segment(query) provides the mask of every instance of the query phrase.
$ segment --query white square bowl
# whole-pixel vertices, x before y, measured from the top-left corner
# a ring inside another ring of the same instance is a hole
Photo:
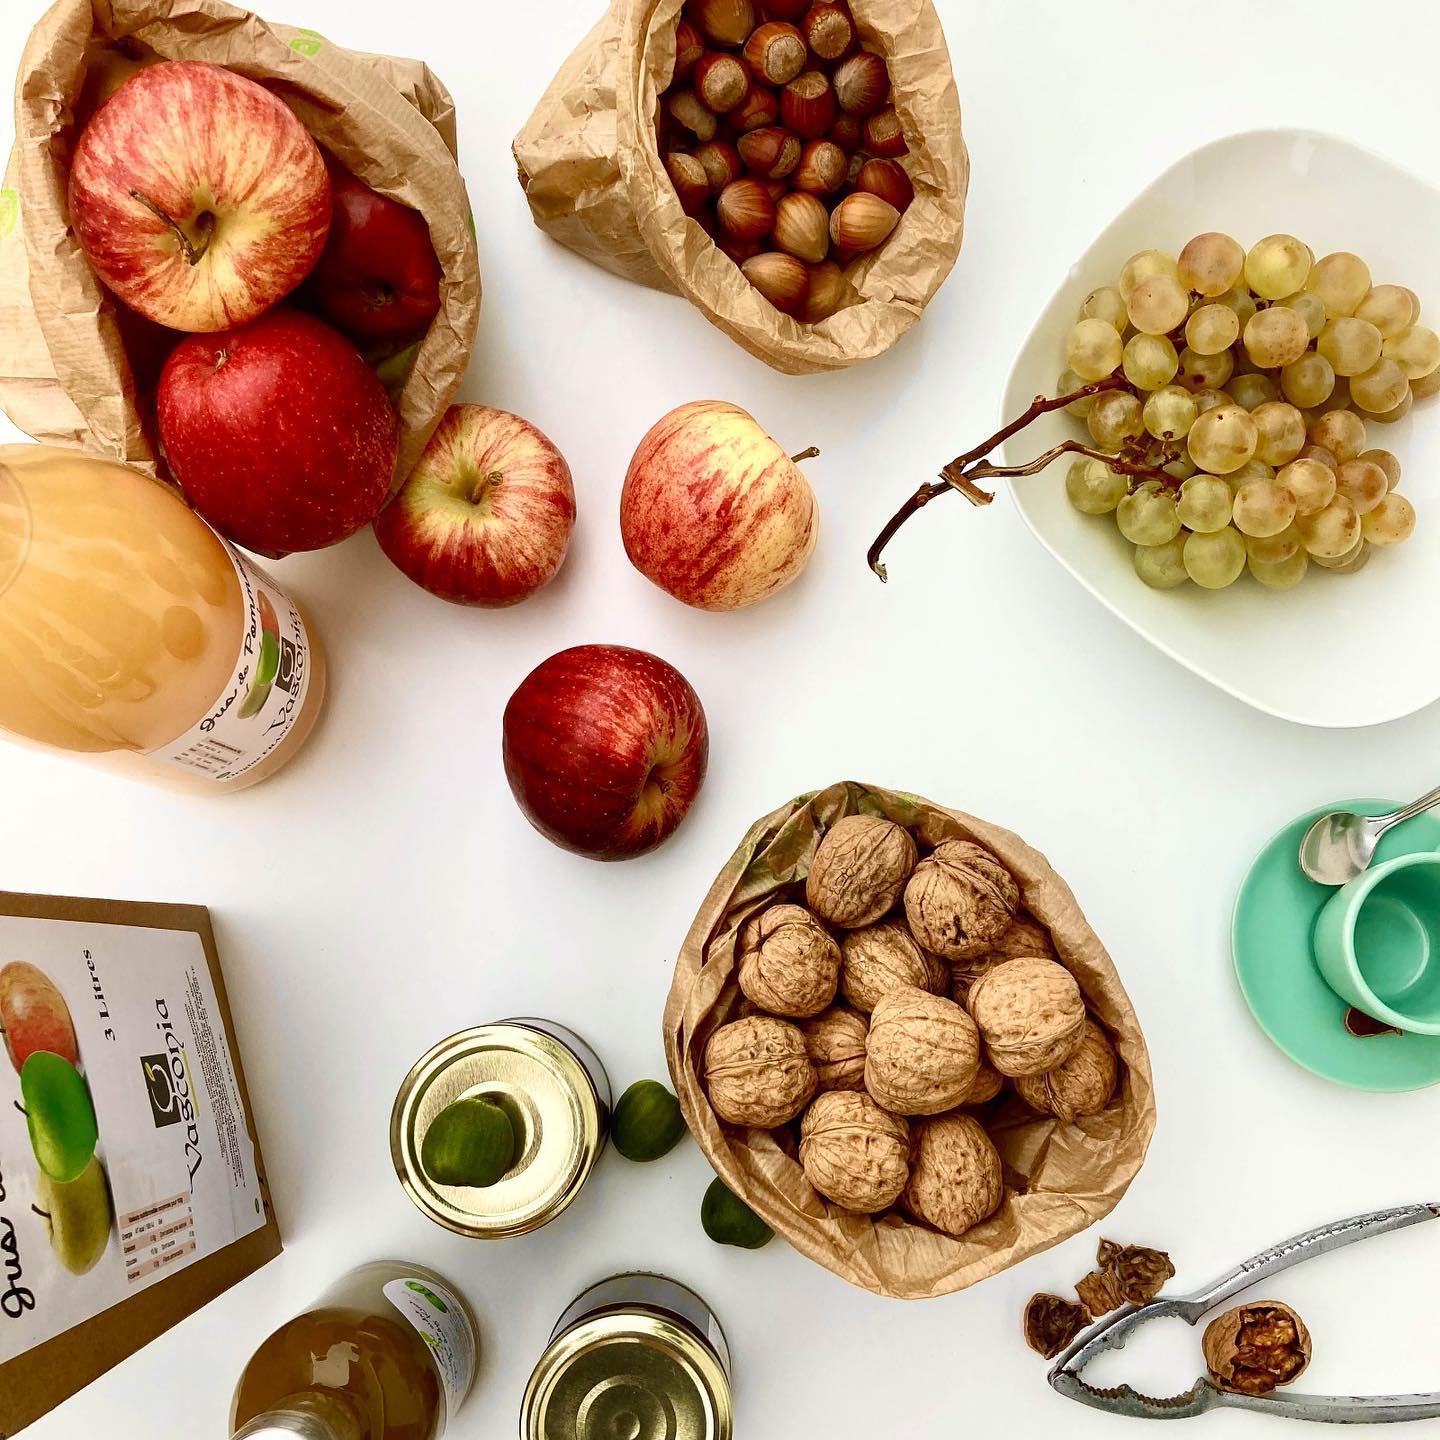
[[[1039,475],[1005,482],[1030,530],[1077,580],[1143,637],[1188,668],[1251,706],[1297,723],[1338,729],[1395,720],[1440,699],[1440,646],[1426,642],[1440,578],[1440,503],[1431,475],[1440,456],[1440,405],[1421,405],[1397,425],[1368,424],[1369,444],[1395,451],[1403,467],[1401,486],[1419,512],[1416,533],[1400,547],[1375,551],[1362,571],[1342,577],[1313,566],[1298,588],[1271,592],[1246,576],[1224,591],[1151,590],[1134,575],[1131,546],[1117,531],[1112,516],[1088,517],[1071,508],[1064,493],[1065,459]],[[1247,245],[1272,232],[1296,233],[1320,255],[1345,248],[1363,256],[1376,279],[1408,285],[1420,294],[1432,326],[1440,312],[1440,191],[1384,159],[1342,139],[1299,130],[1259,130],[1216,141],[1183,158],[1147,187],[1089,246],[1036,322],[1012,369],[1005,395],[1005,420],[1022,413],[1037,394],[1051,395],[1064,363],[1063,341],[1088,291],[1114,282],[1129,255],[1150,247],[1176,253],[1193,234],[1220,229]],[[1062,411],[1042,417],[1002,447],[1006,463],[1022,463],[1067,437],[1086,438],[1083,424]]]

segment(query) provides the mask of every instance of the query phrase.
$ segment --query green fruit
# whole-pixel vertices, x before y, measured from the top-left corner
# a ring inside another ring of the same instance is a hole
[[[451,1103],[434,1118],[423,1137],[420,1156],[422,1171],[436,1184],[482,1188],[493,1185],[508,1172],[515,1160],[516,1140],[511,1119],[501,1107],[482,1097],[470,1097]]]
[[[241,719],[249,719],[260,713],[269,697],[273,687],[270,682],[262,682],[257,679],[249,688],[243,701],[237,712],[237,717]]]
[[[634,1083],[624,1092],[616,1106],[612,1117],[611,1136],[616,1149],[625,1158],[638,1162],[654,1161],[669,1153],[685,1134],[686,1126],[679,1102],[667,1087],[655,1080],[642,1080]]]
[[[34,1208],[47,1222],[51,1246],[61,1265],[72,1274],[82,1275],[94,1268],[108,1248],[112,1222],[112,1207],[105,1171],[98,1158],[92,1156],[78,1177],[70,1182],[57,1182],[43,1172],[37,1178]]]
[[[63,1183],[77,1180],[93,1156],[98,1142],[98,1128],[87,1082],[69,1061],[49,1051],[38,1051],[30,1055],[21,1069],[20,1084],[31,1144],[42,1171],[52,1179]]]
[[[278,674],[280,655],[280,645],[277,637],[268,631],[262,634],[256,669],[256,683],[270,685]]]
[[[749,1249],[761,1249],[774,1238],[774,1233],[766,1223],[730,1190],[721,1179],[716,1178],[708,1188],[702,1201],[701,1212],[702,1225],[709,1238],[716,1243]]]

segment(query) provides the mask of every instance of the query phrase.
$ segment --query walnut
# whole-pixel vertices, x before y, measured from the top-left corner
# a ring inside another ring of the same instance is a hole
[[[1004,1088],[1006,1081],[1002,1075],[982,1059],[975,1078],[966,1094],[958,1103],[962,1106],[971,1107],[983,1105],[996,1098]]]
[[[905,829],[889,820],[873,815],[852,815],[841,818],[828,831],[817,847],[806,882],[806,900],[810,908],[830,923],[849,930],[879,920],[896,903],[917,861],[916,843]]]
[[[1114,1093],[1118,1072],[1118,1060],[1113,1046],[1103,1030],[1093,1019],[1087,1019],[1080,1046],[1058,1067],[1038,1075],[1017,1077],[1015,1087],[1022,1099],[1033,1108],[1067,1122],[1103,1111]]]
[[[1059,963],[1039,957],[1024,957],[1001,962],[976,981],[968,993],[968,1007],[984,1040],[990,1062],[1002,1073],[1013,1077],[1040,1074],[1063,1064],[1077,1049],[1085,1036],[1086,1011],[1083,998],[1074,977]]]
[[[866,1047],[865,1086],[873,1098],[890,1111],[907,1115],[934,1115],[957,1107],[969,1091],[977,1078],[980,1055],[979,1036],[973,1021],[963,1008],[946,999],[915,989],[896,991],[881,998],[873,1012]]]
[[[842,1090],[857,1091],[863,1089],[866,1039],[868,1027],[865,1017],[847,1009],[834,1008],[803,1022],[800,1027],[821,1091]]]
[[[785,1124],[799,1114],[816,1090],[816,1074],[807,1054],[803,1034],[793,1025],[769,1016],[752,1016],[723,1025],[711,1035],[704,1052],[704,1084],[712,1105],[723,1120],[733,1124],[772,1129]]]
[[[898,920],[881,922],[848,932],[841,939],[843,962],[840,984],[845,998],[857,1009],[869,1012],[883,995],[898,989],[915,988],[939,994],[946,988],[948,972],[942,961],[922,950],[903,922]]]
[[[1047,1359],[1053,1359],[1069,1346],[1090,1321],[1090,1316],[1084,1306],[1055,1295],[1042,1293],[1032,1296],[1024,1311],[1024,1336],[1029,1347]]]
[[[818,1096],[805,1114],[801,1127],[800,1160],[806,1175],[816,1190],[845,1209],[871,1215],[892,1205],[909,1178],[909,1130],[906,1120],[883,1109],[866,1094],[847,1091],[831,1091]]]
[[[1041,956],[1052,959],[1059,959],[1048,930],[1030,915],[1018,915],[1010,926],[982,954],[954,962],[952,974],[954,987],[967,986],[990,968],[1004,960],[1024,956]],[[963,997],[956,995],[957,1002]]]
[[[1220,1388],[1248,1395],[1263,1395],[1298,1378],[1308,1365],[1312,1351],[1311,1336],[1298,1315],[1286,1305],[1275,1301],[1255,1301],[1236,1306],[1209,1323],[1202,1337],[1202,1351],[1212,1379]]]
[[[1012,923],[1020,898],[1018,883],[1001,861],[986,848],[971,841],[944,841],[916,867],[904,891],[904,905],[911,929],[921,945],[951,960],[966,960],[986,953]]]
[[[956,1237],[999,1210],[1005,1196],[1000,1156],[981,1125],[972,1117],[961,1113],[918,1122],[911,1152],[911,1176],[901,1198],[901,1205],[916,1218]]]
[[[795,904],[779,904],[771,906],[746,923],[741,932],[738,983],[745,996],[768,1012],[785,1016],[806,1017],[816,1015],[833,1001],[838,983],[841,959],[838,945],[809,911]]]

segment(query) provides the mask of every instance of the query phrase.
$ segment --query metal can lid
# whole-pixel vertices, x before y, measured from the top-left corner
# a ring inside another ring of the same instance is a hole
[[[661,1315],[638,1308],[605,1312],[586,1318],[560,1335],[545,1352],[528,1385],[522,1411],[522,1434],[526,1440],[733,1440],[733,1413],[729,1380],[718,1356],[691,1329]]]
[[[604,1144],[607,1112],[595,1080],[575,1052],[554,1035],[521,1023],[508,1022],[471,1028],[444,1039],[417,1062],[401,1086],[391,1117],[391,1155],[402,1184],[416,1206],[433,1220],[455,1232],[477,1238],[496,1238],[528,1233],[561,1213],[581,1190]],[[430,1123],[449,1103],[478,1096],[502,1106],[517,1133],[516,1162],[496,1184],[483,1188],[439,1185],[426,1177],[420,1162],[420,1147]]]

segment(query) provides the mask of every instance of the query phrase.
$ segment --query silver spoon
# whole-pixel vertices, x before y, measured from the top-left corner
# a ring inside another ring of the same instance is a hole
[[[1371,863],[1380,838],[1391,828],[1428,810],[1440,802],[1440,787],[1393,813],[1372,817],[1345,811],[1331,812],[1317,819],[1307,831],[1300,844],[1299,861],[1301,869],[1311,879],[1324,885],[1341,886],[1364,872]]]

